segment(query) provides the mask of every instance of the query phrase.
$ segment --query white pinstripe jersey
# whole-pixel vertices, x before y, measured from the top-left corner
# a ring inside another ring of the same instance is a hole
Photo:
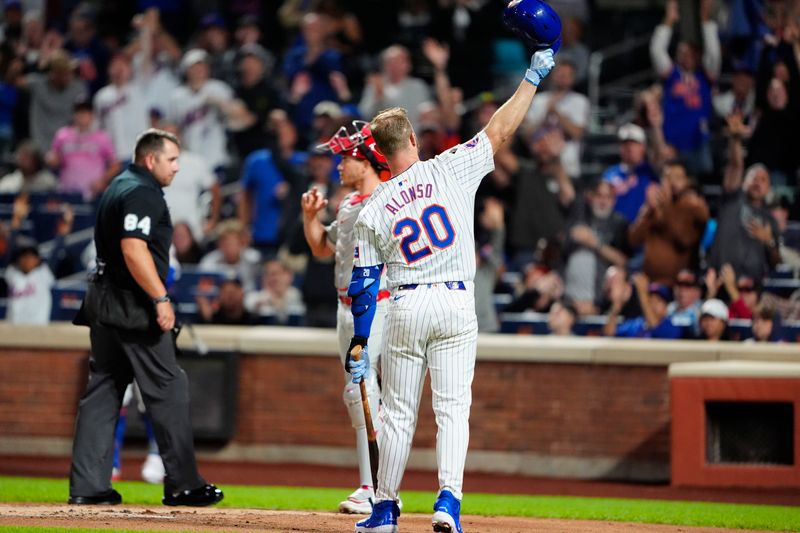
[[[385,262],[387,268],[386,280],[389,290],[403,284],[454,281],[472,281],[475,274],[474,215],[474,197],[482,178],[494,169],[493,151],[489,137],[482,131],[471,140],[448,150],[428,161],[418,161],[402,173],[383,183],[376,189],[360,213],[355,228],[357,241],[355,266],[370,266]]]

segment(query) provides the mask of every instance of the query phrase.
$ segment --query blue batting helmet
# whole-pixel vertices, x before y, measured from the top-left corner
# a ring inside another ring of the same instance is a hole
[[[505,24],[531,47],[536,50],[551,48],[556,52],[560,46],[561,22],[560,17],[552,7],[542,0],[510,0],[503,11],[503,17]]]

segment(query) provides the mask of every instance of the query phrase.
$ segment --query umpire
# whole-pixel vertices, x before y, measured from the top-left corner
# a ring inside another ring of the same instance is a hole
[[[153,422],[156,438],[166,471],[163,504],[205,506],[221,501],[224,493],[199,475],[194,450],[187,377],[176,361],[174,339],[175,314],[164,285],[168,271],[168,253],[172,236],[172,225],[162,188],[169,186],[179,168],[180,143],[174,135],[157,129],[148,129],[137,139],[133,163],[114,179],[100,200],[95,229],[98,266],[75,323],[89,325],[91,342],[90,370],[87,389],[79,404],[74,438],[68,502],[72,504],[120,504],[122,496],[111,487],[112,459],[115,426],[125,388],[135,377]]]

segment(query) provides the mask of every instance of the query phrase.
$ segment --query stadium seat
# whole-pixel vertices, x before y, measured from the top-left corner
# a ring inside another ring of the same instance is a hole
[[[576,335],[585,336],[603,336],[603,328],[607,320],[606,316],[600,315],[593,315],[591,316],[586,316],[577,321],[573,329]]]
[[[201,322],[200,317],[196,303],[192,302],[176,302],[175,307],[177,316],[180,321],[186,323],[195,324]]]
[[[217,294],[219,284],[226,278],[224,273],[217,271],[210,271],[194,270],[184,266],[180,276],[176,281],[170,291],[173,298],[177,303],[194,303],[197,296],[201,295],[212,297]]]
[[[796,321],[791,321],[789,322],[783,322],[781,326],[781,334],[784,341],[789,342],[793,342],[795,343],[800,342],[800,322]]]
[[[499,294],[495,293],[493,296],[493,299],[496,312],[501,313],[513,300],[513,296],[510,294]]]
[[[259,314],[259,324],[264,325],[278,325],[296,327],[304,326],[305,314],[292,314],[288,315],[286,324],[280,323],[274,313],[268,312],[263,312]]]
[[[80,307],[86,291],[85,285],[81,286],[73,283],[71,287],[59,287],[58,284],[51,290],[52,299],[51,321],[72,321]]]
[[[542,313],[530,312],[519,313],[504,313],[500,316],[501,328],[501,333],[526,334],[533,334],[546,335],[549,331],[547,325],[547,315]]]
[[[523,273],[509,270],[503,273],[500,278],[500,282],[504,284],[514,286],[519,284],[523,282],[524,277]]]
[[[752,337],[752,325],[751,320],[745,319],[731,319],[728,324],[728,334],[731,341],[740,341],[748,339]]]
[[[794,268],[789,265],[783,264],[777,264],[775,270],[770,273],[770,278],[775,279],[789,279],[798,278],[798,271]]]
[[[776,278],[767,278],[764,282],[763,288],[765,292],[768,292],[784,298],[790,297],[796,290],[800,289],[800,279],[788,278],[790,279]]]

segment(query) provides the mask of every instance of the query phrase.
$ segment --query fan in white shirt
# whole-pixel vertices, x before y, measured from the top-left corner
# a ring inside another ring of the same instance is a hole
[[[99,126],[111,136],[119,161],[131,161],[133,149],[139,134],[149,126],[149,115],[143,86],[138,81],[132,81],[132,69],[130,59],[124,54],[118,54],[113,57],[109,66],[109,76],[111,83],[98,91],[94,98],[93,105]]]
[[[232,88],[224,82],[209,77],[210,71],[208,53],[201,49],[192,49],[185,54],[181,62],[181,71],[185,74],[186,84],[180,86],[173,91],[169,105],[168,118],[180,128],[185,147],[204,156],[209,164],[217,173],[229,163],[227,148],[226,128],[237,131],[252,125],[254,116],[241,101],[235,98]]]
[[[215,228],[219,220],[222,201],[220,184],[204,156],[187,149],[183,149],[180,155],[180,168],[170,187],[164,189],[164,195],[172,217],[173,223],[184,222],[188,225],[196,242],[203,242]],[[178,130],[173,124],[163,125],[163,129],[180,137]]]
[[[30,207],[26,195],[21,195],[14,201],[11,223],[10,254],[13,262],[5,269],[4,278],[8,288],[8,307],[5,319],[14,324],[39,325],[47,325],[50,320],[52,305],[51,291],[56,281],[49,263],[54,263],[63,251],[64,238],[71,230],[75,215],[70,207],[65,207],[62,217],[58,222],[54,245],[45,261],[40,255],[37,244],[34,240],[18,235],[19,228],[29,213]]]
[[[56,177],[45,167],[43,158],[33,141],[28,140],[20,143],[15,153],[15,162],[16,170],[0,178],[0,193],[9,194],[51,192],[56,190],[58,185]]]
[[[6,319],[13,324],[40,325],[47,325],[50,320],[52,305],[51,289],[55,284],[55,278],[46,262],[41,260],[36,246],[24,246],[17,250],[14,264],[7,268],[4,275],[8,290],[9,299]]]
[[[590,114],[590,102],[585,95],[573,91],[575,80],[575,66],[568,61],[561,60],[551,74],[551,84],[548,90],[538,94],[528,111],[523,128],[529,134],[551,129],[560,131],[565,141],[561,156],[561,163],[567,173],[572,179],[580,178],[580,161],[583,135],[588,125]]]
[[[251,291],[256,287],[256,281],[260,270],[261,254],[253,248],[247,246],[249,240],[247,232],[241,222],[235,219],[230,219],[220,223],[217,228],[217,249],[210,252],[201,259],[199,266],[201,270],[214,270],[223,272],[230,278],[239,279],[244,290]]]
[[[305,311],[301,291],[293,285],[293,274],[286,264],[277,259],[265,261],[261,281],[261,289],[257,291],[250,291],[245,296],[244,304],[246,309],[253,313],[261,315],[273,315],[278,324],[287,324],[291,315],[303,315]]]

